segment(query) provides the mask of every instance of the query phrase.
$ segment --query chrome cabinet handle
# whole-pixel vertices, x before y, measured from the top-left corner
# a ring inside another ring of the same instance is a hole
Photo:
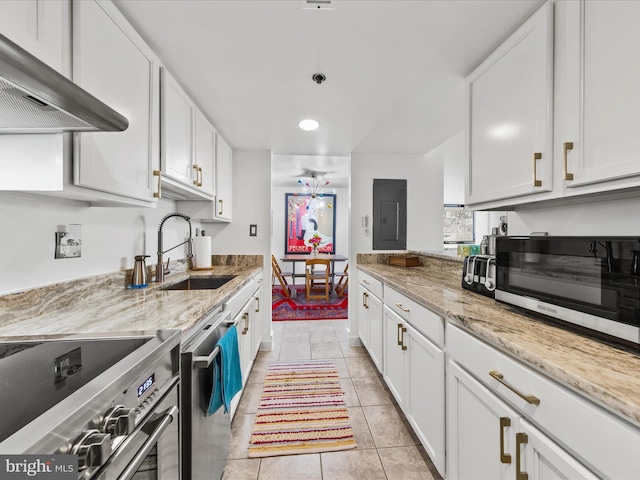
[[[504,375],[497,370],[489,371],[489,375],[503,385],[530,404],[536,405],[540,405],[540,399],[531,394],[527,395],[520,392],[514,387],[508,383],[504,379]]]
[[[153,193],[154,198],[161,198],[161,171],[159,170],[154,170],[152,174],[158,178],[157,186],[158,186],[157,190],[158,191]]]
[[[505,427],[511,427],[511,422],[510,418],[506,417],[500,417],[500,459],[501,463],[506,464],[511,464],[511,455],[504,452],[504,431]]]
[[[362,282],[363,283],[367,285],[368,285],[371,283],[369,282],[368,281],[363,279]]]
[[[528,473],[521,471],[521,445],[528,444],[528,434],[520,432],[516,434],[516,480],[528,480]]]
[[[258,313],[260,312],[260,297],[255,297],[256,303],[257,301],[257,306],[255,312]]]
[[[141,449],[123,472],[118,478],[118,480],[131,480],[136,473],[141,464],[144,462],[147,456],[156,445],[159,438],[178,415],[179,411],[176,406],[173,406],[168,409],[147,440]]]
[[[396,303],[395,305],[403,311],[408,313],[409,311],[410,313],[410,309],[405,308],[401,303]]]
[[[368,294],[365,292],[363,292],[363,307],[367,309],[369,308],[368,303]]]
[[[218,215],[222,215],[223,213],[223,201],[221,198],[219,201],[218,199],[219,205],[219,210]]]
[[[568,173],[568,152],[574,149],[574,145],[573,147],[573,142],[564,142],[563,145],[563,179],[566,181],[570,181],[574,180],[573,173]]]
[[[534,153],[533,156],[533,186],[536,187],[541,187],[542,185],[542,181],[537,179],[537,160],[539,160],[543,157],[541,153]]]

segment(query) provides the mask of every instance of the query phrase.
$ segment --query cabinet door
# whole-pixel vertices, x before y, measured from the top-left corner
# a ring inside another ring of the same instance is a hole
[[[368,349],[370,357],[380,372],[383,372],[383,303],[384,302],[370,292],[367,298],[368,314],[368,322],[369,336]]]
[[[216,133],[214,129],[201,112],[197,110],[196,117],[195,144],[195,160],[194,171],[197,175],[198,187],[204,192],[211,195],[215,194],[214,183],[215,151]]]
[[[385,306],[384,309],[384,334],[383,341],[384,345],[383,360],[383,377],[391,392],[400,406],[404,409],[405,397],[405,353],[406,345],[403,345],[402,336],[406,331],[405,321],[394,312]]]
[[[367,304],[367,300],[370,295],[368,291],[362,285],[358,285],[358,311],[357,309],[358,317],[357,323],[358,327],[358,334],[361,341],[367,350],[369,350],[369,339],[370,333],[369,308]]]
[[[193,140],[195,115],[196,107],[181,87],[165,68],[162,68],[161,84],[162,88],[162,112],[161,116],[162,132],[162,173],[168,177],[191,187],[196,187],[197,181],[193,182],[196,177],[193,167]]]
[[[251,336],[251,362],[253,363],[261,344],[261,319],[262,313],[261,308],[261,288],[254,293],[252,308],[251,328],[250,332]]]
[[[244,307],[240,314],[239,320],[237,325],[239,338],[240,358],[241,368],[243,381],[243,385],[245,385],[249,375],[252,357],[251,356],[251,337],[250,333],[252,316],[251,311],[253,307],[253,302],[251,299]]]
[[[61,0],[2,0],[0,4],[0,32],[5,36],[51,67],[63,74],[64,59],[63,54],[65,45],[69,42],[71,33],[68,22],[64,22],[66,1]]]
[[[74,61],[74,81],[126,117],[130,124],[124,132],[74,133],[74,184],[135,199],[154,202],[154,186],[153,175],[154,165],[158,165],[159,138],[158,121],[159,117],[158,74],[159,64],[157,58],[111,3],[91,1],[75,1],[73,5]]]
[[[466,203],[475,204],[542,192],[552,189],[552,114],[553,70],[553,4],[549,1],[515,32],[467,78],[468,110],[468,142],[469,166]]]
[[[595,480],[599,478],[587,469],[558,445],[537,429],[524,420],[521,420],[516,439],[516,460],[520,460],[520,472],[528,474],[529,480],[559,480],[580,479]]]
[[[447,368],[447,439],[448,479],[490,480],[509,479],[515,478],[515,433],[519,431],[519,415],[484,387],[453,361],[449,360]]]
[[[640,14],[640,2],[618,1],[590,2],[568,2],[567,28],[571,37],[569,60],[573,69],[566,80],[570,82],[565,93],[569,97],[567,119],[572,122],[561,135],[560,142],[570,142],[572,148],[565,153],[569,178],[565,178],[565,186],[569,189],[586,185],[627,178],[627,182],[619,182],[608,185],[593,185],[598,191],[627,186],[630,181],[635,187],[640,183],[640,151],[638,144],[637,133],[640,129],[640,97],[635,93],[640,83],[640,66],[634,60],[640,47],[640,30],[637,25]]]
[[[216,199],[216,219],[221,220],[226,220],[230,221],[232,218],[232,150],[219,134],[216,141],[216,177],[215,181]]]
[[[406,325],[407,330],[404,337],[407,348],[406,353],[408,368],[407,399],[405,406],[405,414],[421,442],[440,474],[444,476],[445,472],[445,368],[444,351],[438,347],[409,325]]]

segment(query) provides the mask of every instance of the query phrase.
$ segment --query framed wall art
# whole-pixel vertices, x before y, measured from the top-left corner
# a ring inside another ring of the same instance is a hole
[[[335,254],[336,194],[320,194],[316,195],[301,193],[285,193],[285,254],[303,254],[312,252],[312,246],[309,242],[310,238],[320,236],[320,243],[317,249],[319,253]]]

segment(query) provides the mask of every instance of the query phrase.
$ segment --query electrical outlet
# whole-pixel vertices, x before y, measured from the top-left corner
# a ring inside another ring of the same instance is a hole
[[[55,256],[56,259],[72,258],[77,258],[81,257],[81,247],[82,243],[81,236],[81,224],[71,224],[69,225],[58,225],[58,230],[55,234],[56,239]]]

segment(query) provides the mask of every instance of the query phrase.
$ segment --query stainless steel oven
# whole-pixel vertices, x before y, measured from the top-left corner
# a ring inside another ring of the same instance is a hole
[[[532,236],[528,237],[497,237],[497,285],[495,298],[580,327],[621,340],[637,348],[640,346],[640,237],[570,237]]]
[[[179,378],[180,331],[162,331],[50,338],[0,343],[0,378],[3,384],[0,409],[13,415],[4,415],[0,431],[0,454],[64,454],[77,456],[78,480],[125,480],[176,480],[180,478],[179,393]]]

